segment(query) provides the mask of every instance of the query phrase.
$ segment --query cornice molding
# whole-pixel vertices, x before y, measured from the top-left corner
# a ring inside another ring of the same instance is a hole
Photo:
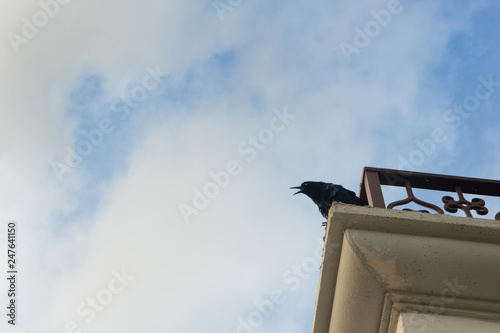
[[[413,312],[463,316],[496,321],[500,319],[500,285],[497,280],[500,275],[500,224],[494,221],[415,212],[397,211],[379,208],[334,204],[331,209],[326,232],[325,245],[312,333],[324,333],[395,332],[396,321],[400,313]]]

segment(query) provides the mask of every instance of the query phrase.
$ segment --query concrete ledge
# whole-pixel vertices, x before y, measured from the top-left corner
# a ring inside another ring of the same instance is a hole
[[[354,206],[342,204],[334,204],[331,209],[326,232],[325,245],[312,333],[324,333],[395,332],[399,313],[412,312],[458,315],[495,321],[500,319],[500,223],[492,220],[478,219]]]

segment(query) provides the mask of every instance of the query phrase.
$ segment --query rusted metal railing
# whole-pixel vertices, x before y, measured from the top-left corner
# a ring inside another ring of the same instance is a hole
[[[363,170],[360,192],[360,197],[368,202],[370,206],[391,209],[395,207],[405,205],[412,202],[416,204],[432,210],[439,214],[444,214],[444,211],[451,213],[456,213],[460,208],[468,217],[472,217],[471,210],[473,210],[479,215],[484,215],[488,214],[488,210],[483,199],[475,198],[469,201],[464,198],[463,194],[483,195],[500,197],[500,181],[494,180],[471,178],[397,170],[366,167]],[[457,193],[458,200],[451,196],[447,195],[442,197],[443,209],[436,205],[418,198],[412,193],[414,188],[451,192]],[[397,186],[406,188],[407,198],[392,202],[386,206],[381,185]],[[495,220],[500,220],[500,211],[495,216]],[[427,210],[420,210],[423,212],[430,212]],[[406,208],[405,210],[413,210]]]

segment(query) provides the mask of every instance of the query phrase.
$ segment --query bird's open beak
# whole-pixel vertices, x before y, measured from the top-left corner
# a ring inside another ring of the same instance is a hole
[[[299,186],[295,186],[297,187],[290,187],[290,189],[298,189],[300,190],[293,194],[295,195],[301,193],[302,193],[302,188]]]

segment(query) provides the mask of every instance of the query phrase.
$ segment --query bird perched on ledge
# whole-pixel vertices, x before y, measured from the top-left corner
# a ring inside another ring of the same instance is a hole
[[[299,189],[295,194],[303,193],[304,194],[311,198],[318,207],[323,217],[328,218],[328,214],[333,201],[362,206],[369,205],[365,201],[357,197],[355,193],[342,187],[344,186],[329,183],[310,181],[306,181],[299,186],[289,188],[291,189]]]

